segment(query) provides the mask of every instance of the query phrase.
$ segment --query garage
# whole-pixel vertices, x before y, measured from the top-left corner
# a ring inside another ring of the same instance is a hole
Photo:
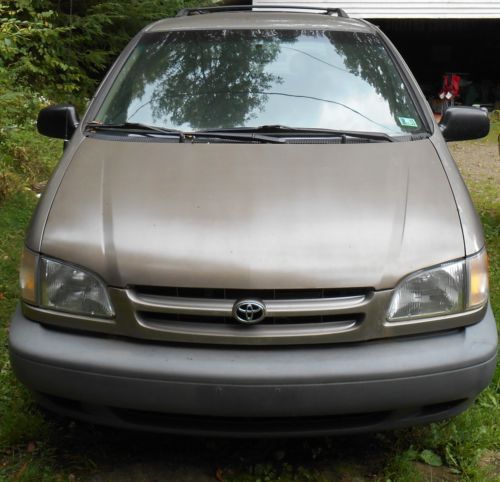
[[[457,0],[394,0],[376,1],[372,0],[358,1],[350,0],[314,2],[291,2],[280,0],[254,0],[254,5],[294,5],[343,8],[349,16],[356,18],[365,18],[380,27],[397,47],[412,70],[426,96],[436,112],[442,111],[443,105],[456,104],[485,106],[490,110],[500,108],[500,2],[496,0],[475,0],[471,1]]]

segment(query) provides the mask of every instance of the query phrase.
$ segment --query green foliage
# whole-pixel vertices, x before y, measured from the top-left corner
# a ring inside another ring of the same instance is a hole
[[[36,134],[35,121],[38,110],[46,104],[46,99],[29,88],[24,86],[16,81],[16,74],[0,68],[0,104],[2,108],[0,112],[0,203],[16,192],[32,186],[41,180],[46,180],[58,157],[53,152],[60,153],[61,143],[54,140],[44,139]]]
[[[61,151],[61,141],[45,139],[36,133],[35,122],[37,112],[48,102],[45,98],[31,89],[15,81],[15,74],[0,68],[0,104],[2,108],[0,112],[0,203],[15,193],[32,187],[39,182],[47,179]]]
[[[60,100],[71,99],[71,95],[90,96],[103,75],[126,44],[142,27],[158,19],[173,15],[180,8],[203,3],[195,0],[129,0],[120,2],[112,0],[10,0],[6,2],[0,1],[0,69],[9,69],[14,75],[17,82],[34,87],[38,91]]]
[[[188,4],[200,3],[201,2],[174,0],[130,0],[126,2],[121,2],[109,1],[96,1],[74,2],[73,11],[68,10],[67,3],[65,8],[59,12],[60,23],[73,25],[73,33],[70,43],[73,56],[73,62],[77,63],[84,71],[99,78],[102,73],[115,58],[129,40],[144,26],[158,19],[173,15],[180,8]],[[46,1],[54,8],[62,2],[56,1]]]
[[[439,467],[443,465],[441,457],[432,451],[427,449],[425,449],[419,454],[419,458],[426,464],[434,467]]]
[[[0,68],[3,72],[8,69],[10,75],[14,77],[16,83],[38,87],[39,91],[44,91],[47,84],[59,91],[70,92],[77,90],[78,84],[82,79],[82,73],[74,66],[70,65],[64,60],[66,49],[64,39],[70,32],[70,28],[56,25],[57,17],[54,11],[50,10],[38,12],[27,3],[19,0],[0,4]]]
[[[46,180],[60,152],[61,141],[44,139],[36,134],[35,119],[40,108],[50,103],[69,102],[76,104],[82,110],[105,72],[126,43],[145,25],[159,18],[174,14],[179,8],[200,3],[194,0],[127,0],[121,2],[110,0],[0,0],[0,117],[0,202],[16,192],[31,187],[38,182]]]

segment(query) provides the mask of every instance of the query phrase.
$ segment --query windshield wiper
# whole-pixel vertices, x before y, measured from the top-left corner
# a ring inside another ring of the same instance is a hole
[[[257,132],[288,134],[286,133],[291,133],[295,135],[305,134],[306,135],[311,135],[339,137],[353,137],[363,139],[393,142],[397,141],[397,139],[385,133],[379,132],[364,132],[360,131],[338,130],[315,128],[309,128],[293,127],[277,124],[271,125],[264,125],[256,127],[241,127],[229,129],[227,131],[255,133]]]
[[[253,131],[247,132],[238,130],[240,129],[227,128],[229,129],[209,129],[202,131],[198,131],[186,133],[186,136],[195,138],[198,137],[202,137],[206,138],[209,137],[216,138],[239,141],[249,140],[252,141],[256,141],[266,143],[286,143],[286,140],[278,137],[259,134]]]
[[[217,129],[202,131],[186,132],[176,129],[164,128],[141,123],[133,123],[129,122],[113,124],[103,124],[98,121],[92,121],[87,124],[87,128],[95,130],[121,130],[132,131],[135,133],[142,133],[149,134],[154,133],[172,135],[178,135],[180,142],[185,142],[186,139],[191,140],[198,138],[215,138],[242,141],[248,140],[266,143],[286,143],[286,140],[271,136],[264,135],[253,132],[249,133],[243,132],[235,132],[230,129]]]
[[[185,137],[185,133],[183,131],[176,129],[164,128],[141,123],[134,123],[128,122],[113,124],[104,124],[97,121],[92,121],[87,124],[87,128],[95,130],[125,130],[127,131],[132,130],[138,133],[157,133],[171,135],[175,135],[179,136],[180,142],[184,142]]]

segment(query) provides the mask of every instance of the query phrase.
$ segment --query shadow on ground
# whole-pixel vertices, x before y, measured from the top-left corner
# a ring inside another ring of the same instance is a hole
[[[57,439],[58,450],[56,456],[59,464],[70,469],[75,476],[73,480],[82,480],[90,482],[144,482],[167,481],[200,482],[217,481],[221,482],[272,481],[336,481],[347,482],[390,479],[391,464],[398,463],[397,473],[401,473],[401,463],[411,465],[412,480],[454,481],[458,478],[445,467],[430,467],[412,460],[400,460],[401,453],[407,453],[413,439],[425,435],[429,427],[420,427],[383,433],[336,437],[301,438],[237,439],[176,436],[129,431],[91,425],[51,416],[52,436]]]
[[[344,481],[373,480],[387,463],[387,458],[395,454],[390,448],[395,437],[395,433],[362,435],[330,438],[256,439],[231,439],[190,437],[153,434],[112,429],[71,422],[61,422],[57,425],[66,431],[65,452],[69,454],[86,453],[88,468],[85,480],[94,482],[153,481],[167,481],[203,482],[207,481],[286,480],[340,480]]]

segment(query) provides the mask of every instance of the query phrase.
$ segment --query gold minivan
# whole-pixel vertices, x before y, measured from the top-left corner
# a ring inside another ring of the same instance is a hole
[[[65,148],[28,229],[21,271],[22,299],[10,326],[10,349],[13,371],[45,407],[74,418],[121,427],[192,434],[257,436],[340,433],[394,428],[447,418],[465,410],[492,379],[498,335],[488,299],[487,261],[483,229],[445,141],[478,138],[489,133],[488,116],[480,108],[449,107],[439,126],[409,70],[389,40],[370,22],[350,18],[340,9],[276,11],[276,7],[228,6],[182,10],[176,17],[150,24],[131,41],[104,79],[81,121],[71,105],[50,106],[39,113],[38,132],[65,140]]]

